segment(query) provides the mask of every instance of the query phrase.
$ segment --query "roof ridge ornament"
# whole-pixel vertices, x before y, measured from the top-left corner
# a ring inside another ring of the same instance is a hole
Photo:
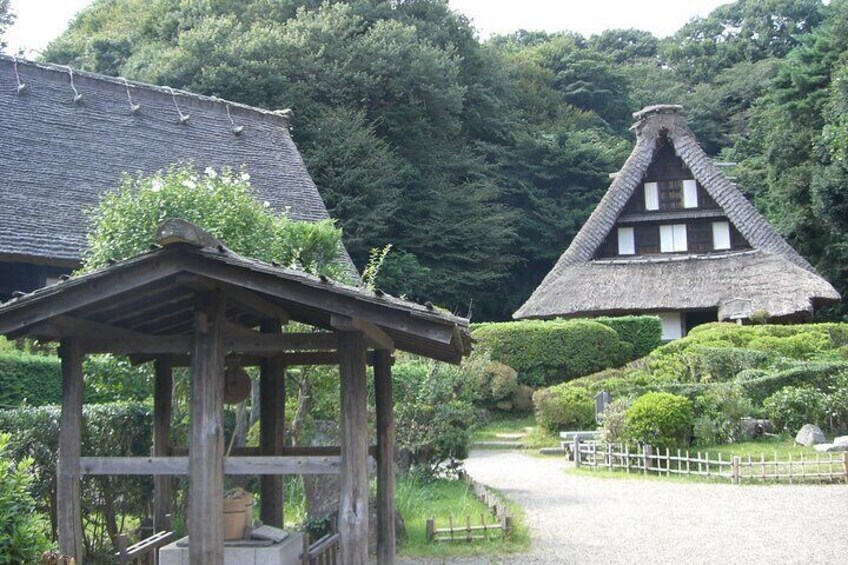
[[[136,114],[141,108],[141,104],[134,102],[131,95],[129,82],[123,77],[119,77],[123,82],[126,88],[127,97],[129,102],[130,109],[132,114]]]
[[[174,105],[178,112],[179,116],[179,123],[184,125],[187,124],[192,114],[183,114],[177,102],[176,94],[173,88],[169,86],[164,87],[170,92]]]
[[[17,86],[17,93],[21,94],[27,89],[27,84],[22,82],[19,75],[18,68],[18,61],[17,57],[13,57],[13,65]]]
[[[73,90],[74,94],[73,102],[76,104],[82,100],[83,96],[75,87],[73,69],[69,65],[65,65],[69,76],[71,89]]]
[[[218,240],[208,232],[194,224],[186,220],[178,218],[169,218],[160,223],[156,231],[155,238],[156,243],[163,247],[178,244],[189,244],[196,247],[203,248],[214,248],[220,251],[223,247],[224,251],[228,251],[226,247]]]

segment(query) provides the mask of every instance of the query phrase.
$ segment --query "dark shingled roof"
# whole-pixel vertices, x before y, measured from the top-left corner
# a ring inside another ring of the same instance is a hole
[[[636,146],[599,204],[554,267],[531,296],[512,317],[520,319],[646,311],[717,308],[722,319],[722,305],[737,299],[750,301],[751,311],[766,310],[773,318],[811,312],[814,300],[839,300],[839,294],[774,229],[703,151],[681,113],[682,106],[660,104],[635,113]],[[707,256],[684,256],[606,260],[593,259],[648,170],[663,133],[670,140],[676,153],[753,248],[755,252],[711,254]]]
[[[246,166],[259,199],[268,201],[273,209],[299,220],[322,220],[330,216],[288,132],[288,115],[284,112],[273,112],[199,95],[169,89],[73,70],[73,85],[82,97],[76,103],[68,68],[23,61],[0,55],[0,206],[0,255],[67,266],[77,263],[86,244],[84,209],[96,205],[101,192],[118,187],[122,172],[151,174],[179,161],[192,162],[198,169]],[[132,112],[127,91],[140,109]],[[180,123],[180,113],[191,115],[187,123]],[[237,136],[233,124],[242,128]]]

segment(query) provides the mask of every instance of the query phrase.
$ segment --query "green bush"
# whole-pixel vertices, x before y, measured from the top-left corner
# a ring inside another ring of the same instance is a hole
[[[556,384],[612,367],[621,366],[632,357],[633,346],[620,338],[614,330],[598,322],[582,320],[564,321],[560,320],[550,321],[529,321],[483,324],[474,330],[473,337],[478,340],[480,349],[486,351],[493,360],[503,363],[515,369],[520,383],[535,386]]]
[[[34,462],[31,457],[15,458],[9,448],[9,435],[0,433],[0,564],[22,564],[35,563],[41,554],[50,548],[49,535],[50,529],[48,520],[36,508],[36,504],[31,491],[34,480],[33,468]]]
[[[624,316],[620,317],[602,317],[594,318],[593,321],[606,325],[616,331],[620,338],[633,346],[632,358],[636,359],[644,357],[654,350],[662,345],[662,325],[660,319],[655,316]]]
[[[60,406],[43,406],[0,411],[0,432],[11,434],[7,450],[12,459],[19,460],[29,457],[33,460],[33,475],[32,491],[37,504],[37,511],[52,517],[51,522],[55,523],[56,509],[54,505],[56,498],[55,486]],[[151,443],[152,407],[145,403],[113,403],[83,406],[82,456],[149,456]],[[152,498],[152,478],[146,477],[93,476],[84,478],[81,490],[84,525],[98,524],[100,529],[105,524],[117,531],[121,515],[141,517],[147,516]],[[93,537],[95,529],[85,527],[86,547],[96,549],[104,541]],[[115,540],[106,540],[107,545]]]
[[[61,364],[58,357],[38,355],[18,351],[0,352],[0,406],[13,407],[24,405],[35,406],[61,403]],[[106,355],[91,355],[84,362],[85,403],[95,403],[121,401],[142,401],[152,394],[152,367],[148,364],[133,367],[125,357]]]
[[[664,392],[646,393],[636,399],[627,411],[625,417],[625,437],[632,441],[659,447],[674,448],[688,446],[692,425],[692,407],[690,401],[684,397]]]
[[[423,475],[432,475],[445,471],[455,470],[461,460],[467,457],[471,430],[479,417],[471,401],[473,395],[465,374],[459,368],[442,363],[416,360],[396,364],[393,369],[393,392],[398,448],[409,457],[410,465]]]
[[[124,176],[119,190],[103,192],[98,206],[89,213],[91,226],[88,238],[88,247],[84,259],[86,270],[106,265],[109,260],[126,259],[147,250],[153,239],[159,223],[165,218],[182,218],[204,228],[236,252],[251,258],[278,262],[284,265],[343,279],[348,277],[339,259],[341,232],[330,219],[315,222],[297,221],[274,212],[256,198],[247,172],[227,169],[198,172],[190,165],[180,164],[149,176]]]
[[[581,430],[595,427],[595,409],[593,400],[586,391],[566,384],[537,390],[533,397],[537,424],[547,430],[554,432],[562,430]]]
[[[517,373],[514,369],[502,363],[492,360],[485,354],[473,354],[462,366],[463,371],[467,374],[467,378],[474,397],[474,403],[485,408],[506,411],[512,411],[514,403],[514,398],[518,390]]]
[[[695,421],[693,434],[697,443],[704,445],[710,445],[733,442],[739,440],[741,429],[741,418],[752,416],[754,409],[753,405],[741,386],[729,383],[725,385],[710,387],[698,394],[694,395],[693,401]]]
[[[763,405],[768,415],[778,430],[786,433],[795,434],[803,425],[808,423],[827,428],[826,407],[826,398],[824,393],[810,386],[799,387],[789,386],[776,392],[764,400]]]
[[[767,372],[751,371],[743,372],[737,377],[737,381],[755,404],[761,405],[767,397],[788,386],[810,386],[822,392],[828,391],[834,384],[840,376],[848,374],[848,363],[842,362],[821,362],[819,363],[802,363],[790,368],[771,373]]]

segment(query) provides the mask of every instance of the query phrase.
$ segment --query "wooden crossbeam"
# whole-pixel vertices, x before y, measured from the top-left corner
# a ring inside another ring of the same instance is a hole
[[[291,474],[298,475],[321,474],[339,474],[341,467],[341,456],[249,456],[247,457],[224,457],[224,473],[228,475],[276,475]],[[80,457],[80,473],[85,475],[189,475],[189,459],[186,455],[175,457]],[[372,458],[370,468],[375,466]]]
[[[229,352],[249,354],[274,354],[284,351],[315,350],[324,351],[337,349],[338,337],[332,333],[302,333],[264,334],[239,330],[225,333],[223,340],[223,348]],[[171,335],[163,336],[146,334],[115,328],[113,336],[87,337],[82,339],[82,346],[86,353],[105,353],[145,355],[187,354],[191,347],[191,335]],[[114,327],[102,324],[96,326]]]
[[[373,323],[359,319],[335,314],[331,314],[331,326],[338,331],[348,332],[355,331],[362,332],[370,343],[374,348],[393,352],[395,348],[394,342],[388,334]]]

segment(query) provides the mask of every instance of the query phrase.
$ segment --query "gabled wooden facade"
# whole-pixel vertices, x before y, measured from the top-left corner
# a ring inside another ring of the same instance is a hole
[[[756,314],[775,319],[802,319],[810,317],[815,306],[841,298],[831,285],[817,274],[811,265],[791,248],[704,153],[686,123],[680,106],[660,105],[635,113],[636,146],[600,203],[557,263],[526,303],[514,314],[514,318],[545,318],[652,313],[662,317],[665,339],[680,337],[697,324],[717,320],[747,320]]]
[[[374,366],[377,421],[376,463],[377,467],[378,563],[394,563],[394,427],[392,414],[391,357],[395,348],[457,364],[470,350],[468,321],[419,305],[238,256],[189,223],[171,219],[159,228],[159,249],[12,299],[0,307],[0,334],[13,338],[24,336],[60,342],[63,392],[57,472],[59,546],[62,551],[83,563],[79,482],[82,474],[138,474],[155,476],[154,504],[157,525],[170,510],[172,475],[190,475],[188,526],[191,565],[222,565],[223,561],[223,491],[225,474],[261,475],[261,516],[265,523],[281,527],[283,519],[282,474],[341,474],[341,496],[338,523],[341,563],[364,565],[368,560],[369,443],[367,417],[366,364]],[[81,453],[83,380],[82,365],[86,353],[128,354],[135,363],[152,362],[156,365],[152,456],[139,458],[113,457],[90,458]],[[283,443],[285,399],[284,374],[287,365],[338,365],[341,370],[341,445],[335,450],[286,447]],[[259,451],[223,456],[223,408],[226,364],[260,367],[260,409],[261,435]],[[172,369],[177,366],[191,367],[191,436],[188,448],[169,445]],[[289,320],[314,326],[314,332],[285,332]]]

